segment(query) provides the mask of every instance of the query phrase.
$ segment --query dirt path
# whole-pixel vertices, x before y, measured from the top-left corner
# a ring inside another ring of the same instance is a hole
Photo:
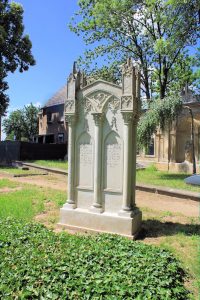
[[[136,194],[136,204],[140,207],[146,207],[153,210],[165,212],[164,211],[183,215],[187,217],[198,217],[199,215],[199,203],[195,201],[173,197],[151,193],[141,191],[137,191]]]
[[[1,188],[0,191],[0,195],[2,193],[6,193],[11,192],[18,191],[22,189],[22,187],[18,187],[14,188]]]
[[[2,174],[1,172],[0,177],[0,179],[7,178],[8,178],[13,181],[21,183],[24,183],[36,185],[42,187],[48,187],[54,189],[66,191],[67,189],[67,181],[66,176],[57,174],[55,174],[41,175],[34,176],[20,177],[13,177],[12,175],[6,174]]]

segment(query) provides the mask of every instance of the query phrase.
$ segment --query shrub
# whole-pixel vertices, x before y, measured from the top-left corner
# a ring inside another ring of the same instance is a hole
[[[21,222],[10,218],[0,220],[0,299],[97,299],[170,299],[188,299],[188,293],[184,287],[183,283],[185,274],[178,261],[168,251],[113,235],[107,235],[103,234],[92,236],[85,236],[69,235],[65,233],[57,235],[38,224]]]

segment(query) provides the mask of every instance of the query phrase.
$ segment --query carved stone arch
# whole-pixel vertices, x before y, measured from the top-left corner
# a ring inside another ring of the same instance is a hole
[[[100,113],[104,112],[107,106],[110,105],[111,107],[111,108],[115,109],[120,107],[120,99],[119,99],[114,95],[104,90],[96,90],[92,92],[85,95],[84,100],[84,107],[86,112],[92,111],[90,112],[96,112]]]
[[[104,177],[103,175],[104,180],[103,184],[104,190],[112,191],[116,192],[120,192],[122,191],[122,187],[123,165],[123,142],[121,138],[117,132],[113,130],[112,130],[105,136],[103,146],[103,152],[104,158],[103,160],[104,164],[103,168],[104,172]]]
[[[78,137],[76,141],[76,172],[77,176],[76,181],[76,186],[77,186],[90,189],[93,187],[93,167],[94,147],[94,142],[91,136],[88,132],[84,131],[78,136]],[[87,176],[84,175],[87,174]]]

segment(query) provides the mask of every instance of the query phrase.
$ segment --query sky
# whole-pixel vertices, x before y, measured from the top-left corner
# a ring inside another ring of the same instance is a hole
[[[23,5],[24,11],[24,18],[25,34],[28,34],[32,43],[32,52],[36,61],[36,65],[32,67],[27,71],[22,73],[16,72],[8,75],[7,79],[9,86],[7,93],[10,98],[9,112],[31,103],[42,106],[55,93],[65,84],[68,76],[71,71],[73,63],[84,51],[84,44],[81,38],[77,36],[69,30],[68,25],[72,16],[78,9],[77,0],[14,0]]]
[[[83,53],[86,47],[81,38],[77,36],[69,30],[68,25],[71,18],[78,9],[77,0],[14,0],[23,6],[24,10],[24,16],[25,34],[28,34],[33,45],[32,52],[36,61],[36,65],[32,67],[26,72],[21,73],[17,72],[8,75],[7,79],[9,86],[7,93],[10,98],[10,104],[8,109],[8,113],[31,103],[35,105],[43,106],[53,94],[57,92],[66,82],[68,76],[72,69],[73,62]],[[3,133],[3,139],[6,137]]]

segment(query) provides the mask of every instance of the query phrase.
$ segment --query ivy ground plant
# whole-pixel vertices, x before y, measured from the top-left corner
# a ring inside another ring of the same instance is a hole
[[[179,299],[186,300],[189,296],[187,291],[184,287],[184,280],[185,274],[179,263],[168,251],[155,247],[143,244],[139,242],[133,242],[127,239],[113,235],[79,236],[64,233],[57,235],[41,225],[33,223],[24,223],[24,221],[8,218],[0,220],[0,299],[75,299],[138,299],[136,300],[154,299],[165,300],[170,299]]]

